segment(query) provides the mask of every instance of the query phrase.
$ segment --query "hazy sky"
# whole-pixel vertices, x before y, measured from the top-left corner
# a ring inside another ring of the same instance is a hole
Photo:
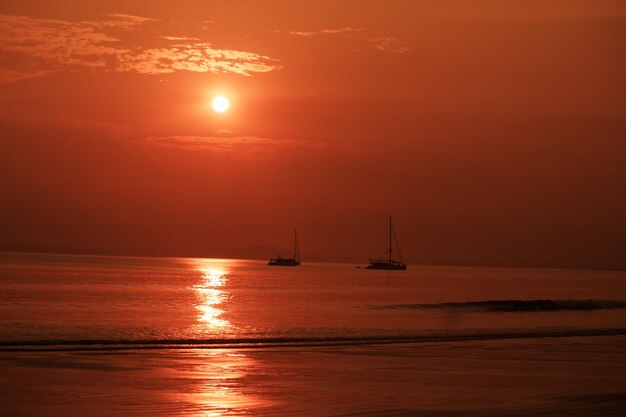
[[[292,1],[19,1],[0,2],[0,249],[195,256],[275,256],[274,250],[256,245],[290,249],[293,229],[298,227],[303,259],[342,260],[362,263],[385,252],[388,214],[393,214],[401,247],[410,263],[626,268],[626,3],[619,1],[441,1]],[[231,100],[231,109],[222,115],[211,110],[210,99],[220,93]]]

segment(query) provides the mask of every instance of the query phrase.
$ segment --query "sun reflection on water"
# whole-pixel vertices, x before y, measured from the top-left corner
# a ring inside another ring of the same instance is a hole
[[[196,292],[199,302],[195,306],[199,313],[198,318],[205,328],[204,330],[213,330],[227,327],[231,324],[226,320],[220,317],[224,312],[221,305],[228,300],[228,294],[225,290],[228,272],[227,265],[224,261],[201,260],[197,260],[194,266],[202,275],[202,282],[192,287]]]
[[[192,354],[186,351],[185,360],[190,362],[185,366],[185,373],[182,379],[188,383],[178,399],[192,403],[198,414],[189,414],[198,417],[217,417],[249,415],[250,410],[268,407],[272,402],[253,393],[249,392],[250,388],[246,382],[249,372],[257,367],[254,361],[241,351],[218,349],[201,349]],[[195,330],[205,335],[209,339],[216,334],[230,332],[231,323],[222,317],[229,302],[228,278],[233,266],[232,261],[206,259],[204,260],[193,260],[193,269],[199,273],[199,281],[191,287],[196,295],[197,326]]]
[[[196,414],[188,414],[197,417],[217,417],[250,415],[251,410],[258,410],[272,405],[274,401],[263,397],[253,391],[247,381],[251,373],[260,366],[251,358],[242,351],[238,351],[218,349],[200,350],[192,353],[186,352],[185,359],[187,363],[181,379],[186,385],[178,400],[189,401],[195,405]]]

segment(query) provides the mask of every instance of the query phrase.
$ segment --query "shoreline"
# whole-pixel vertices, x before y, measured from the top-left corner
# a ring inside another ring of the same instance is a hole
[[[589,337],[517,339],[350,346],[316,346],[262,349],[171,349],[114,351],[0,352],[4,372],[0,381],[5,415],[24,416],[120,415],[277,416],[437,416],[546,415],[585,416],[592,415],[619,416],[626,405],[626,336],[597,336]]]
[[[417,335],[395,335],[336,337],[277,337],[229,339],[177,339],[155,340],[80,340],[0,341],[0,352],[29,352],[100,351],[156,349],[257,349],[291,347],[295,348],[306,347],[361,346],[398,344],[443,343],[502,340],[613,336],[626,336],[626,328],[549,329],[526,329],[514,331],[479,331],[472,333],[467,332],[458,334],[439,333],[435,331]]]

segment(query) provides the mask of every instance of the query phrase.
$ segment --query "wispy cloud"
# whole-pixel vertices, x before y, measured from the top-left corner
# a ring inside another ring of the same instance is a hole
[[[117,45],[110,46],[119,42],[119,39],[95,30],[91,22],[81,22],[74,24],[64,21],[40,19],[33,19],[22,16],[0,15],[0,51],[22,54],[32,59],[38,59],[41,66],[38,70],[52,71],[63,65],[94,67],[102,67],[106,65],[105,58],[118,55],[126,50]],[[20,71],[13,68],[2,68],[9,71]],[[29,62],[31,67],[35,62]]]
[[[212,25],[216,22],[212,20],[198,20],[196,21],[192,21],[192,23],[199,25],[199,27],[205,30],[210,30]]]
[[[182,36],[159,36],[159,38],[171,41],[194,41],[199,40],[199,38]]]
[[[289,31],[288,33],[291,35],[303,37],[310,37],[322,35],[329,35],[346,33],[353,32],[359,32],[364,29],[345,27],[345,28],[331,29],[325,29],[314,31]]]
[[[78,22],[98,29],[111,28],[121,30],[133,30],[148,22],[156,22],[155,19],[119,13],[103,13],[104,18],[98,20]]]
[[[407,44],[394,37],[373,37],[366,40],[371,43],[376,50],[400,54],[410,52],[411,47]]]
[[[30,78],[42,77],[48,74],[53,71],[38,70],[34,71],[29,71],[9,70],[11,69],[3,70],[0,67],[0,84],[10,83]]]
[[[249,52],[235,50],[215,49],[208,43],[187,43],[175,45],[169,48],[152,48],[137,52],[133,51],[121,54],[118,60],[119,62],[115,70],[121,72],[132,71],[147,74],[162,74],[180,71],[223,73],[232,73],[247,76],[254,72],[261,73],[281,68],[269,57]]]
[[[287,138],[278,139],[249,136],[222,137],[216,136],[195,136],[175,135],[173,136],[151,136],[143,139],[144,143],[155,146],[169,147],[192,151],[209,152],[241,159],[274,159],[298,153],[306,153],[323,148],[322,144],[315,142]]]
[[[160,47],[148,47],[123,41],[123,32],[142,29],[144,25],[157,22],[153,19],[121,14],[105,14],[101,19],[74,22],[0,14],[0,52],[11,55],[0,64],[0,82],[11,82],[31,77],[44,75],[51,72],[83,68],[99,69],[104,71],[133,72],[148,74],[161,74],[183,71],[223,73],[232,73],[247,76],[281,68],[274,58],[247,51],[215,48],[209,43],[190,37],[156,36],[155,40],[177,41],[177,44]],[[27,62],[18,58],[27,57]]]
[[[370,37],[368,38],[364,29],[360,28],[343,27],[345,28],[325,29],[310,31],[301,31],[293,30],[286,32],[290,35],[306,38],[319,37],[317,36],[343,34],[352,33],[356,35],[360,42],[364,41],[370,44],[375,50],[399,54],[410,52],[411,47],[397,38],[389,36]],[[274,31],[278,33],[286,33],[278,29]]]

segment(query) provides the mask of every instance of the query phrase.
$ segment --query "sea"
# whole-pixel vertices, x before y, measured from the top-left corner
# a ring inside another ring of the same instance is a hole
[[[620,415],[626,407],[626,272],[552,269],[426,266],[410,265],[406,271],[367,270],[364,265],[306,262],[297,267],[272,267],[262,260],[123,257],[45,254],[0,253],[0,416],[156,415],[169,416],[361,416]]]

